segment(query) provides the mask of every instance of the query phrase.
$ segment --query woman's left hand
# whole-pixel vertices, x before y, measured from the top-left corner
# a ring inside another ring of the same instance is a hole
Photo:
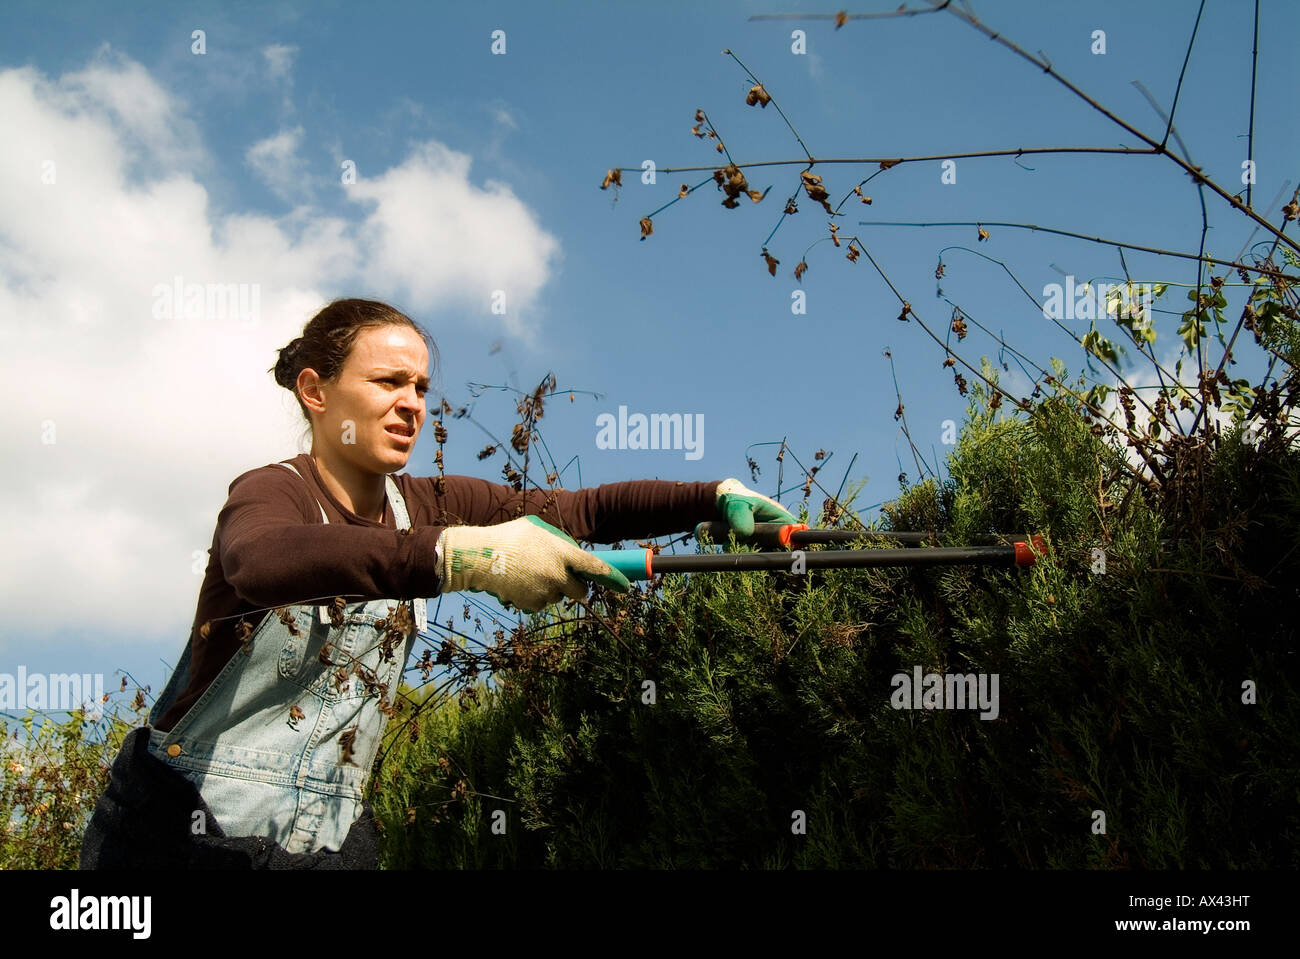
[[[798,523],[797,519],[774,500],[747,488],[736,479],[728,478],[720,483],[716,492],[718,509],[732,530],[739,536],[752,536],[755,522]]]

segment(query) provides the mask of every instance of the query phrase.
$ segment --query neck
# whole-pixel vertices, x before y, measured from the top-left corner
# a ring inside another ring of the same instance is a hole
[[[329,452],[313,448],[311,454],[323,482],[340,503],[360,517],[382,523],[386,492],[384,476],[361,470],[341,459],[331,456]]]

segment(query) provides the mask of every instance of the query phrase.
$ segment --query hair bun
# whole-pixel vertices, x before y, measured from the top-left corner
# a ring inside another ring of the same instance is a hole
[[[303,346],[303,337],[298,337],[280,350],[275,370],[275,377],[278,383],[287,388],[293,388],[295,377],[294,365]]]

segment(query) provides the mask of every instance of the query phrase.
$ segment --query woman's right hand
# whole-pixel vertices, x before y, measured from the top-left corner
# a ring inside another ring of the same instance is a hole
[[[567,534],[535,516],[526,516],[509,522],[492,526],[453,526],[445,529],[438,541],[443,593],[471,590],[488,592],[500,600],[532,613],[564,597],[579,599],[586,595],[589,582],[593,582],[625,592],[629,589],[628,580],[619,572],[583,549]]]

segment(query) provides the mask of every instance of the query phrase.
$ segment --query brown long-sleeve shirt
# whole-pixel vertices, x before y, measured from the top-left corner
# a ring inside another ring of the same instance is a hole
[[[305,603],[321,604],[338,594],[353,602],[382,598],[404,599],[437,596],[442,585],[435,563],[435,545],[444,527],[452,525],[494,526],[526,514],[536,515],[581,541],[607,543],[685,531],[698,522],[716,518],[716,482],[633,481],[574,491],[529,491],[523,513],[517,511],[525,496],[508,486],[466,476],[447,475],[444,495],[436,493],[435,478],[393,473],[410,515],[411,531],[399,533],[391,506],[386,501],[382,525],[347,510],[323,483],[314,460],[306,453],[289,460],[302,477],[278,465],[269,465],[243,473],[230,484],[228,500],[220,511],[193,623],[190,681],[156,726],[169,731],[202,694],[240,646],[234,629],[244,614],[254,627],[268,608]],[[322,524],[318,503],[330,521]],[[206,639],[198,630],[210,621]]]

